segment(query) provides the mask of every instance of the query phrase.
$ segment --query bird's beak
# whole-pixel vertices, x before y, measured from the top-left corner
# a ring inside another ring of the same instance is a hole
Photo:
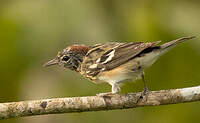
[[[56,59],[53,59],[49,61],[42,66],[44,67],[48,67],[49,66],[56,65],[60,62]]]

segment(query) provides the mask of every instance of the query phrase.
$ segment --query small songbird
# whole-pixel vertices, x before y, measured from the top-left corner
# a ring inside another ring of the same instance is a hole
[[[107,93],[100,94],[100,95],[115,94],[120,92],[120,85],[128,80],[134,80],[142,78],[144,85],[144,89],[143,94],[146,94],[148,90],[144,78],[144,70],[153,64],[157,59],[161,55],[179,43],[195,38],[194,35],[190,37],[184,37],[159,45],[160,41],[152,42],[142,42],[122,43],[114,42],[103,44],[97,44],[93,46],[77,45],[73,45],[66,48],[59,52],[55,58],[44,64],[45,67],[53,65],[58,65],[62,67],[68,68],[74,71],[78,72],[85,77],[89,79],[96,84],[104,82],[110,84],[112,87],[112,91]]]

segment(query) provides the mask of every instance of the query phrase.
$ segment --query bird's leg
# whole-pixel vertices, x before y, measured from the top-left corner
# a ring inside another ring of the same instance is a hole
[[[144,89],[142,93],[141,94],[141,95],[137,101],[137,104],[142,98],[143,100],[144,95],[146,99],[147,102],[148,95],[147,95],[149,91],[148,90],[145,79],[144,78],[144,72],[142,72],[142,75],[141,75],[144,86]]]
[[[96,95],[99,96],[103,96],[101,97],[106,96],[117,94],[120,92],[120,87],[118,83],[113,83],[111,84],[112,88],[112,92],[102,93]]]
[[[115,94],[119,93],[120,91],[120,87],[118,83],[114,83],[113,85],[112,83],[112,93]]]
[[[144,72],[143,71],[141,77],[142,75],[142,80],[144,85],[144,89],[142,93],[142,95],[146,95],[148,92],[148,90],[145,79],[144,78]]]
[[[147,89],[146,83],[144,77],[144,72],[142,72],[142,75],[141,75],[144,86],[144,89],[142,93],[141,94],[141,95],[137,101],[137,103],[142,99],[143,99],[144,96],[147,96],[148,92],[148,87]],[[146,99],[147,102],[147,97],[145,97]]]

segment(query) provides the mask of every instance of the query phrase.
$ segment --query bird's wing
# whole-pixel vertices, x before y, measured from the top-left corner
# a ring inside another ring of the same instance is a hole
[[[82,64],[81,69],[82,73],[83,73],[90,76],[95,76],[101,71],[103,71],[110,70],[119,66],[125,63],[136,56],[137,55],[144,50],[157,44],[156,42],[150,43],[139,42],[133,43],[118,43],[115,42],[106,44],[103,45],[99,44],[91,48],[85,57]]]

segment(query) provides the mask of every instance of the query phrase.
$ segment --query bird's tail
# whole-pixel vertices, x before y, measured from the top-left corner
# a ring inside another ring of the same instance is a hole
[[[149,67],[151,65],[156,61],[158,57],[162,55],[178,44],[187,40],[189,40],[195,38],[195,36],[190,36],[192,37],[184,37],[174,40],[170,41],[159,46],[156,45],[161,41],[158,41],[154,43],[155,46],[150,48],[150,49],[147,50],[140,54],[145,54],[145,53],[147,54],[143,56],[145,57],[140,57],[141,62],[140,60],[140,62],[144,67],[145,68]]]
[[[171,41],[164,44],[160,45],[160,49],[163,50],[170,48],[171,48],[177,44],[181,43],[188,40],[195,38],[195,36],[191,36],[189,37],[184,37],[174,40]]]

